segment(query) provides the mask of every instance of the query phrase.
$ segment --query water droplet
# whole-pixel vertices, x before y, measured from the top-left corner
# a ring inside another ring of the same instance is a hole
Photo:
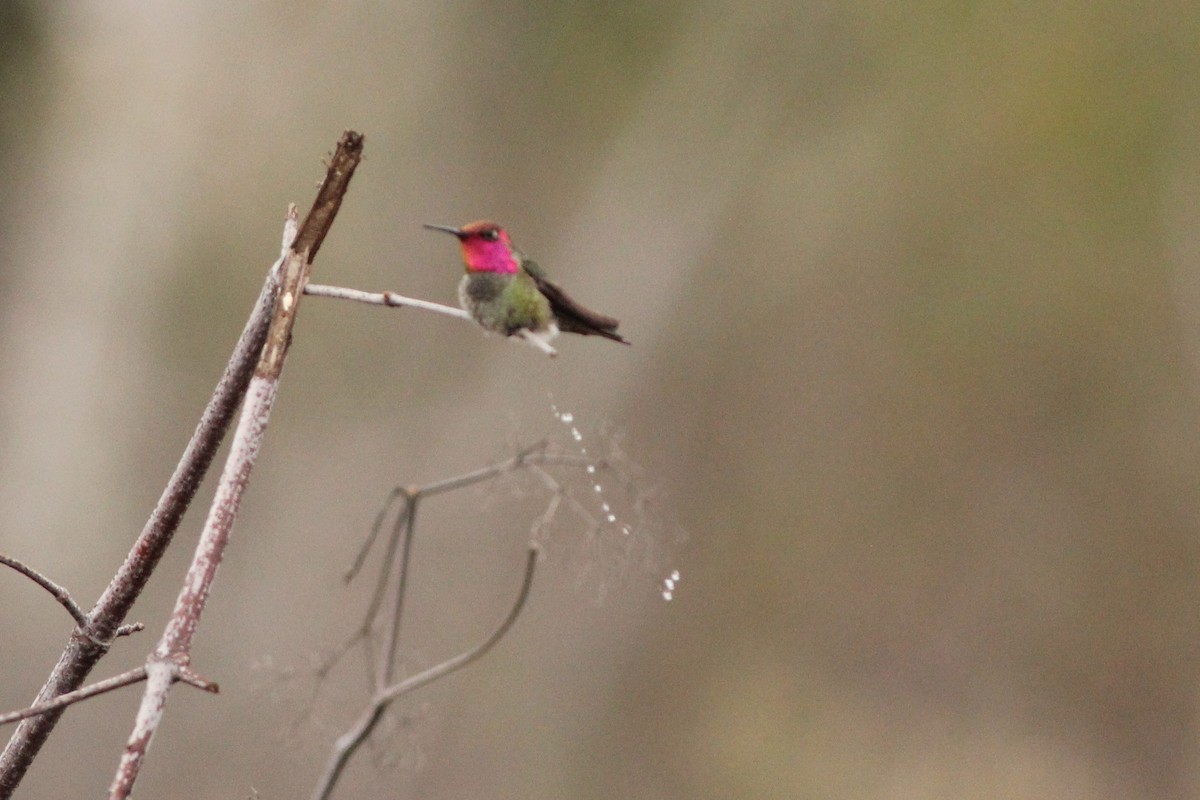
[[[663,580],[662,597],[667,601],[671,600],[680,578],[679,570],[673,570],[668,577]]]

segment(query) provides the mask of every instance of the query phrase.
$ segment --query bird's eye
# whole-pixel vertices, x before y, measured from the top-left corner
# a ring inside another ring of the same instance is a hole
[[[496,241],[499,237],[498,229],[490,228],[482,231],[480,235],[484,239],[488,241]]]

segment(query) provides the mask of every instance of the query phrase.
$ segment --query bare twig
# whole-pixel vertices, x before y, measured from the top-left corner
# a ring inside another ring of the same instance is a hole
[[[62,605],[81,628],[87,626],[88,622],[85,614],[73,599],[68,591],[41,573],[15,559],[0,554],[0,564],[8,566],[29,578],[47,591]]]
[[[563,497],[570,495],[543,470],[543,466],[558,465],[595,469],[604,462],[595,462],[579,456],[550,451],[546,440],[520,450],[512,457],[464,474],[414,487],[398,487],[390,493],[347,577],[351,578],[361,570],[371,546],[377,541],[391,509],[400,500],[377,584],[361,625],[335,649],[319,668],[318,674],[322,679],[355,644],[363,642],[374,671],[372,697],[351,727],[335,741],[333,752],[314,792],[313,798],[328,798],[354,753],[370,736],[393,702],[400,697],[469,664],[486,654],[512,626],[523,607],[530,590],[539,550],[536,542],[531,544],[522,587],[506,618],[490,636],[476,647],[397,683],[394,678],[399,651],[399,634],[417,511],[421,500],[476,485],[520,469],[534,470],[543,481],[550,481],[550,509],[556,509]],[[376,647],[373,638],[386,591],[391,591],[392,602],[383,627],[383,641]],[[535,526],[535,530],[543,525],[551,510]]]
[[[395,487],[378,513],[371,530],[356,556],[354,562],[344,575],[343,580],[349,584],[361,570],[381,530],[393,503],[399,498],[404,497],[407,504],[407,495],[412,492],[404,487]]]
[[[86,637],[89,635],[86,629],[89,623],[87,617],[65,588],[59,585],[41,573],[16,559],[0,554],[0,564],[6,565],[28,577],[51,594],[68,612],[79,628],[79,634]],[[114,637],[126,636],[144,629],[142,622],[119,626],[114,633]],[[31,714],[16,716],[0,714],[0,723],[11,716],[13,721],[37,715]],[[96,644],[103,646],[105,643],[97,641]]]
[[[0,715],[0,725],[40,715],[107,692],[145,680],[146,676],[146,666],[141,666],[118,675],[58,696],[51,700],[21,710]]]
[[[529,595],[540,549],[536,543],[531,543],[528,552],[526,566],[522,585],[518,595],[507,616],[489,637],[474,648],[404,680],[385,689],[373,699],[374,704],[389,703],[402,696],[466,666],[482,657],[497,644],[513,625],[522,610]]]
[[[494,478],[516,468],[536,463],[581,464],[586,463],[577,457],[546,453],[547,444],[544,440],[520,451],[513,457],[465,474],[415,487],[396,487],[388,496],[376,517],[369,534],[343,578],[349,583],[361,570],[371,549],[378,538],[392,506],[398,499],[403,501],[393,526],[382,562],[381,573],[361,625],[343,640],[324,660],[317,670],[318,675],[323,676],[356,644],[369,636],[373,628],[392,574],[398,573],[398,591],[401,598],[406,581],[406,569],[409,537],[418,500],[463,488]],[[400,621],[397,617],[393,622],[394,630]],[[397,552],[402,542],[405,546],[403,551]]]
[[[523,341],[552,358],[557,356],[557,352],[555,348],[551,346],[547,340],[538,334],[526,329],[521,329],[519,334]]]
[[[391,564],[388,571],[397,576],[391,612],[391,623],[387,630],[382,650],[382,656],[376,670],[376,686],[386,685],[393,679],[398,653],[398,646],[401,621],[406,595],[417,511],[421,495],[417,492],[405,490],[406,505],[397,524],[402,535],[398,554],[394,546],[389,548]],[[368,615],[368,619],[374,616],[380,604],[376,601]],[[383,589],[386,585],[386,576],[378,588]]]
[[[353,726],[335,741],[333,753],[311,796],[316,800],[328,800],[343,770],[356,751],[369,736],[391,703],[402,695],[447,675],[482,657],[509,631],[522,610],[529,595],[540,550],[536,544],[530,544],[522,584],[517,597],[505,618],[487,639],[468,651],[393,685],[378,690]]]
[[[306,294],[390,307],[408,307],[432,312],[472,322],[471,316],[464,310],[436,303],[408,297],[389,291],[374,293],[355,289],[315,284],[310,284],[305,287]],[[556,356],[557,352],[547,341],[536,334],[523,329],[519,334],[519,339],[550,357]]]
[[[425,496],[431,496],[463,488],[492,479],[518,468],[533,464],[546,463],[577,463],[574,457],[549,453],[547,449],[548,443],[544,440],[524,448],[512,457],[466,474],[425,485],[418,491]]]
[[[232,529],[268,423],[305,283],[312,269],[312,257],[319,248],[335,218],[350,181],[362,156],[363,136],[348,130],[338,143],[312,209],[292,240],[286,233],[279,294],[258,366],[250,383],[234,440],[189,570],[170,620],[157,646],[147,661],[148,682],[135,723],[111,786],[110,799],[120,800],[130,795],[153,736],[161,721],[170,688],[174,680],[187,679],[191,645]]]
[[[409,307],[433,312],[460,319],[471,320],[470,314],[461,309],[432,302],[403,296],[389,291],[374,293],[347,288],[315,284],[308,284],[305,289],[306,294],[390,307]]]

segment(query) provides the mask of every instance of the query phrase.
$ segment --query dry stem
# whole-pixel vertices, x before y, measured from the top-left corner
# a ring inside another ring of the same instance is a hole
[[[305,283],[312,269],[312,259],[331,227],[362,154],[363,136],[348,130],[338,143],[312,209],[297,232],[294,227],[294,208],[285,230],[279,292],[260,360],[250,383],[235,436],[199,542],[173,612],[160,641],[147,660],[147,685],[133,728],[109,791],[111,800],[123,800],[130,795],[150,743],[160,723],[172,684],[177,680],[197,680],[189,673],[191,645],[240,507],[240,503],[265,434]]]

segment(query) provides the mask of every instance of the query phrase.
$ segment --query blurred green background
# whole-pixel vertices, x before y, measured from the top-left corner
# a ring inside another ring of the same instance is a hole
[[[549,406],[571,411],[593,453],[620,445],[661,516],[636,522],[629,554],[589,539],[561,517],[526,612],[496,652],[398,707],[395,725],[352,766],[338,797],[587,798],[1191,798],[1200,793],[1200,562],[1200,11],[1192,4],[759,3],[60,3],[7,0],[0,15],[0,550],[45,570],[90,606],[140,529],[214,385],[277,248],[286,203],[310,204],[324,154],[347,127],[367,134],[366,157],[318,262],[313,280],[452,303],[460,269],[454,245],[419,226],[492,216],[582,301],[620,317],[632,349],[589,339],[562,340],[556,362],[441,316],[305,301],[268,439],[196,645],[195,667],[222,685],[220,697],[176,690],[138,789],[146,797],[303,797],[364,694],[363,669],[349,666],[312,701],[311,664],[356,624],[368,589],[339,581],[388,489],[461,473],[544,436],[571,445]],[[423,518],[405,643],[410,671],[448,657],[489,631],[513,595],[538,498],[501,485],[440,499]],[[17,796],[94,796],[108,785],[139,697],[127,690],[69,712]],[[26,580],[0,573],[0,707],[18,707],[34,694],[70,633],[66,615]],[[211,480],[134,615],[150,631],[118,645],[95,677],[140,663],[169,613],[211,492]],[[683,574],[673,602],[658,595],[670,569]]]

